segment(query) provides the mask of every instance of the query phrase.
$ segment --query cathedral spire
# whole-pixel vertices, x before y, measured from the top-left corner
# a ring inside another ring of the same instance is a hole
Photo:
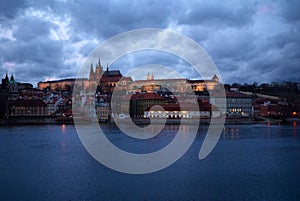
[[[101,63],[100,58],[99,56],[98,65],[100,67],[101,67]]]
[[[93,63],[91,63],[90,75],[92,73],[94,73]]]
[[[89,79],[92,80],[94,76],[94,74],[93,63],[91,63],[90,71],[90,75]]]
[[[7,83],[9,82],[8,73],[6,71],[6,75],[4,79],[4,82]]]
[[[13,72],[10,78],[10,81],[14,81],[14,79]]]

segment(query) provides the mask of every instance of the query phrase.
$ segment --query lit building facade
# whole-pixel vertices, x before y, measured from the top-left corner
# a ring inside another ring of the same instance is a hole
[[[41,100],[31,100],[33,99],[26,100],[22,99],[18,99],[11,102],[11,115],[12,117],[37,116],[47,116],[49,115],[47,107],[47,104],[45,103]]]
[[[251,116],[253,115],[252,98],[251,96],[243,94],[239,92],[227,92],[226,95],[226,113],[224,113],[220,115],[235,116]],[[210,98],[210,103],[213,105],[222,105],[223,99],[223,97],[219,96],[217,94],[211,97]],[[221,108],[221,111],[224,111],[224,108]]]
[[[166,102],[166,100],[164,98],[157,94],[153,93],[138,93],[132,95],[130,101],[130,116],[133,117],[144,117],[144,113],[147,108],[152,105],[158,105],[165,104]]]

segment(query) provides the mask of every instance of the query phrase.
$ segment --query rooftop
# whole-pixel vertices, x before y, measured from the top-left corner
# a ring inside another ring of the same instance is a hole
[[[12,102],[12,106],[20,106],[35,107],[47,107],[47,104],[41,100],[39,99],[27,99],[29,100],[21,99],[17,99]]]

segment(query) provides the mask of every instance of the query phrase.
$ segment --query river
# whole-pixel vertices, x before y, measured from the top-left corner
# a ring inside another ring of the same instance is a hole
[[[81,143],[73,125],[55,125],[21,126],[0,127],[0,200],[111,200],[170,201],[181,200],[185,201],[194,200],[300,200],[300,125],[276,125],[254,124],[252,125],[226,125],[218,143],[212,152],[203,160],[198,160],[198,154],[206,132],[207,126],[201,126],[194,142],[187,152],[179,160],[169,167],[157,172],[141,175],[133,175],[117,172],[106,167],[95,160],[86,150]],[[160,135],[150,139],[137,141],[121,133],[116,126],[109,125],[102,125],[103,129],[112,143],[126,150],[143,152],[154,151],[162,148],[172,140],[178,129],[178,125],[167,125]]]

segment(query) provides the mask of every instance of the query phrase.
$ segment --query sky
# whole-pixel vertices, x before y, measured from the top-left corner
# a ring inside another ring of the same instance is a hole
[[[190,38],[200,45],[209,55],[215,64],[224,83],[251,83],[256,82],[260,83],[278,81],[300,81],[300,11],[300,1],[296,0],[261,0],[227,1],[209,0],[205,1],[197,0],[182,1],[170,0],[143,0],[139,1],[127,0],[117,0],[109,1],[93,0],[78,1],[74,0],[38,1],[1,0],[0,7],[0,75],[4,76],[6,72],[13,73],[17,82],[29,82],[35,85],[40,81],[76,77],[78,72],[92,51],[105,41],[114,36],[130,30],[145,28],[153,28],[168,29],[184,35]],[[111,69],[120,69],[124,75],[132,68],[149,64],[156,64],[170,67],[174,69],[183,77],[194,79],[198,78],[194,71],[189,71],[186,63],[176,56],[157,52],[142,52],[125,56],[111,66]],[[102,61],[102,65],[106,66],[106,61]],[[146,74],[139,79],[146,79]]]

